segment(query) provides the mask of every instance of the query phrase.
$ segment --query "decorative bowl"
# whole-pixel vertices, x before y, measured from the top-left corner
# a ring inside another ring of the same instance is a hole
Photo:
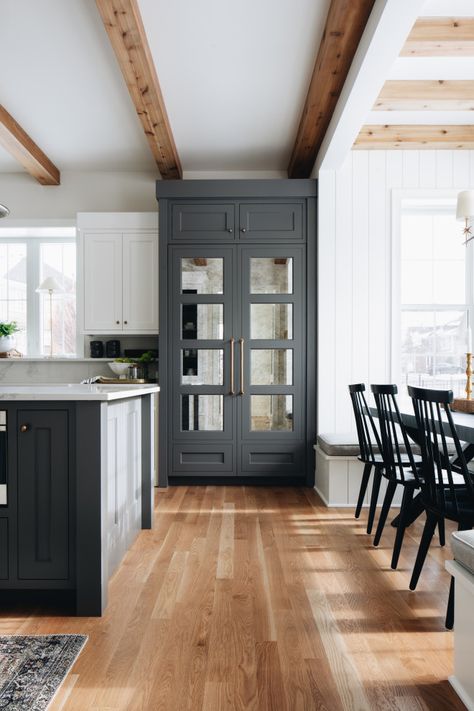
[[[127,375],[129,368],[131,364],[130,363],[116,362],[109,362],[109,366],[114,373],[120,377],[123,377]]]

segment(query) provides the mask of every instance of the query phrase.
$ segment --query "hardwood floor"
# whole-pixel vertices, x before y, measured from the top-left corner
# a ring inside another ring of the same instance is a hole
[[[49,617],[45,611],[10,608],[0,614],[0,634],[87,633],[89,640],[49,711],[175,711],[188,710],[297,711],[301,710],[356,711],[371,709],[403,711],[464,709],[446,679],[452,672],[452,633],[445,631],[444,621],[449,579],[443,565],[451,550],[432,546],[417,592],[409,592],[408,584],[421,529],[419,522],[407,533],[397,572],[389,569],[394,529],[387,525],[379,549],[374,549],[365,531],[365,515],[357,522],[351,509],[326,509],[312,490],[284,488],[210,487],[177,487],[157,491],[155,529],[142,533],[111,582],[108,608],[104,618]]]

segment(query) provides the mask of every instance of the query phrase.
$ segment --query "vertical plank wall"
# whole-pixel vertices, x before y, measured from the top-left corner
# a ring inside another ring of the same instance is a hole
[[[474,188],[474,151],[427,150],[423,151],[352,151],[339,171],[322,171],[319,176],[318,283],[318,432],[344,432],[354,429],[347,388],[349,382],[387,382],[391,380],[392,208],[392,189],[445,190]]]

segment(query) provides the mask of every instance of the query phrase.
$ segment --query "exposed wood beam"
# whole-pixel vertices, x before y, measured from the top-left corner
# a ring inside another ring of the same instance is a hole
[[[182,170],[160,87],[156,71],[138,6],[137,0],[95,0],[133,102],[163,180],[182,178]]]
[[[60,185],[60,173],[58,169],[49,159],[4,107],[0,105],[0,145],[7,151],[40,183],[45,186]]]
[[[474,81],[456,81],[392,80],[385,83],[373,107],[373,111],[415,111],[419,110],[440,111],[449,111],[474,110]]]
[[[402,49],[401,56],[474,56],[474,17],[422,17],[417,20]]]
[[[353,149],[381,149],[385,150],[396,149],[474,149],[474,125],[367,125],[362,128],[354,144]]]
[[[375,0],[332,0],[318,53],[288,169],[289,178],[305,178],[309,176],[330,121],[355,53]]]
[[[313,171],[315,176],[322,170],[336,170],[341,167],[367,118],[396,58],[420,12],[425,0],[376,0],[352,63],[329,125],[320,148]]]

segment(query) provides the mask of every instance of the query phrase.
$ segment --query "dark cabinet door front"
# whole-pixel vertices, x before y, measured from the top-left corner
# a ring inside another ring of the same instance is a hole
[[[196,239],[211,240],[234,240],[234,222],[235,208],[233,204],[213,203],[209,204],[179,203],[172,206],[171,227],[173,240],[192,240]]]
[[[19,410],[17,419],[18,437],[18,575],[19,579],[66,580],[69,576],[69,473],[68,442],[68,410]]]
[[[242,203],[239,207],[239,236],[241,240],[272,240],[279,239],[302,240],[304,235],[303,212],[303,203],[267,202],[260,202],[256,203]]]
[[[8,578],[9,571],[8,560],[9,539],[8,532],[8,527],[9,521],[5,518],[0,518],[0,581]]]

